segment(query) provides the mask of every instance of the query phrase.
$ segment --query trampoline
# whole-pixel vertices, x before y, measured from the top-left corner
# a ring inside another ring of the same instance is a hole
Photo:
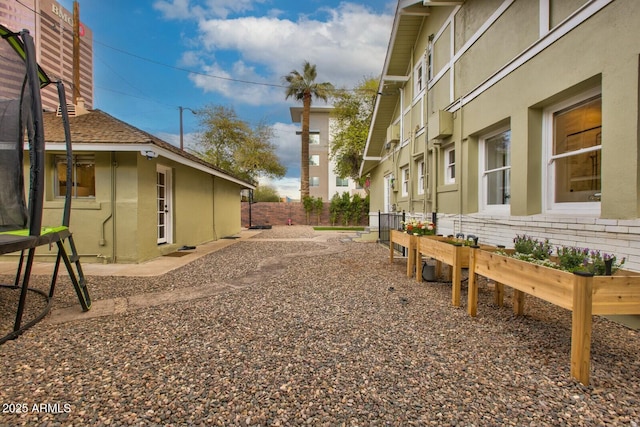
[[[27,29],[16,34],[0,24],[1,47],[0,52],[3,59],[4,77],[17,80],[20,89],[10,96],[0,98],[0,255],[19,252],[14,283],[0,285],[4,289],[15,290],[19,294],[12,331],[0,338],[0,344],[15,338],[44,318],[51,308],[56,282],[61,262],[65,265],[83,310],[90,310],[91,302],[85,279],[69,225],[70,220],[72,185],[67,185],[61,223],[54,225],[42,225],[45,183],[45,146],[41,95],[40,90],[52,82],[35,61],[35,49],[33,39]],[[48,292],[28,287],[36,249],[44,244],[58,249]],[[65,130],[67,169],[67,177],[72,176],[72,151],[67,108],[63,83],[58,80],[57,85],[60,107],[60,115]],[[27,296],[30,292],[39,294],[45,299],[46,305],[43,311],[24,323],[23,316],[27,302]],[[29,149],[29,188],[26,196],[23,160],[26,141]]]

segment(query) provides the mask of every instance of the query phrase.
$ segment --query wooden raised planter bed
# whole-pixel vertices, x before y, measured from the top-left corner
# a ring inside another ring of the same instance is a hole
[[[505,285],[514,289],[514,312],[519,315],[523,314],[525,294],[529,294],[572,311],[571,375],[585,385],[589,385],[590,373],[590,356],[592,325],[592,315],[607,315],[640,314],[640,274],[619,269],[613,276],[596,276],[586,273],[571,273],[531,263],[477,248],[472,248],[470,252],[469,267],[468,312],[471,316],[476,316],[478,303],[478,287],[475,274],[494,280],[501,287]]]
[[[449,237],[435,236],[420,236],[418,239],[418,261],[422,255],[436,260],[436,276],[440,275],[442,263],[447,265],[451,268],[452,291],[452,304],[457,307],[461,305],[461,293],[462,269],[469,268],[470,250],[471,248],[460,243],[454,242]],[[416,281],[420,282],[422,277],[419,273],[420,263],[416,262]],[[494,246],[482,245],[481,247],[491,250],[496,250]]]
[[[390,262],[392,263],[394,259],[394,243],[404,247],[408,249],[407,272],[407,276],[411,277],[415,269],[417,254],[418,236],[405,233],[405,232],[397,230],[391,230],[390,235],[390,241],[389,245],[390,249]]]

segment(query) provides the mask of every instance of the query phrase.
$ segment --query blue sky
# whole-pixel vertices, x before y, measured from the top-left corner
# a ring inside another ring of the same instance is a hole
[[[274,127],[276,152],[288,170],[286,178],[274,182],[260,181],[276,187],[282,196],[299,197],[300,156],[299,137],[294,134],[299,126],[292,123],[289,108],[298,105],[293,99],[285,100],[282,77],[294,69],[301,70],[303,61],[307,60],[317,66],[318,82],[328,81],[339,87],[352,88],[365,77],[377,77],[381,73],[389,40],[396,0],[360,0],[348,1],[326,0],[79,0],[80,20],[94,32],[94,107],[179,146],[179,106],[195,109],[211,104],[233,107],[240,118],[251,123],[265,122]],[[185,141],[188,145],[198,130],[195,118],[187,109],[183,115]],[[63,6],[72,12],[73,0],[60,0]]]

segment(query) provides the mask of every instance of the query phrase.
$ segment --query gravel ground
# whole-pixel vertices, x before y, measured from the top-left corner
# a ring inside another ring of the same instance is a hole
[[[637,426],[640,422],[640,334],[603,318],[594,317],[591,384],[587,388],[571,378],[569,370],[571,326],[570,312],[529,297],[524,317],[513,317],[508,297],[504,308],[493,307],[490,287],[481,286],[478,318],[466,315],[465,293],[461,309],[450,306],[450,284],[416,282],[405,277],[405,260],[388,263],[388,250],[378,244],[347,242],[342,234],[322,241],[285,241],[290,238],[319,236],[310,227],[294,226],[264,230],[257,238],[241,241],[161,277],[147,278],[90,277],[90,290],[95,300],[142,294],[196,286],[234,285],[233,289],[205,298],[138,309],[111,316],[56,325],[41,322],[18,339],[0,346],[0,405],[0,425],[231,425],[476,426]],[[65,281],[59,285],[54,309],[78,303]]]

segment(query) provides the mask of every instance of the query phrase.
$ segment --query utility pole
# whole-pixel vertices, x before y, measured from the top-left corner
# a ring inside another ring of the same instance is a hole
[[[188,110],[192,112],[192,114],[196,115],[196,112],[190,108],[186,107],[178,106],[180,114],[179,116],[180,120],[179,122],[180,126],[179,134],[180,136],[180,149],[184,151],[184,146],[183,125],[183,112],[184,110]]]

